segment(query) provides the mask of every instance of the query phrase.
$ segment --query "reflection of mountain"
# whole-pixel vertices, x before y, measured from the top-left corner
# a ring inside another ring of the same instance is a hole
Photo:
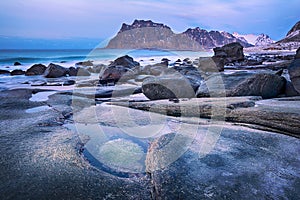
[[[134,49],[137,48],[155,48],[177,50],[197,50],[210,49],[218,46],[222,46],[229,43],[234,42],[240,42],[243,46],[247,47],[252,45],[246,42],[235,37],[231,34],[226,32],[212,31],[207,31],[203,29],[197,28],[192,29],[190,28],[185,31],[185,32],[177,34],[172,31],[171,28],[163,24],[155,23],[150,20],[146,21],[142,20],[136,20],[130,25],[124,23],[116,36],[110,40],[106,48]]]

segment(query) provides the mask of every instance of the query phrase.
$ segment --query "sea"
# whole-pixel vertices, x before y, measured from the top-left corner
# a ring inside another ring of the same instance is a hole
[[[152,64],[160,62],[162,58],[167,58],[170,60],[175,62],[175,60],[187,58],[194,59],[198,57],[202,57],[211,56],[213,52],[204,52],[182,51],[172,51],[152,49],[68,49],[64,50],[60,49],[56,50],[51,49],[43,50],[31,50],[28,49],[24,50],[0,50],[0,69],[11,71],[15,69],[20,69],[25,70],[34,64],[40,63],[46,65],[53,63],[58,64],[65,67],[69,67],[74,66],[77,62],[90,60],[97,64],[99,63],[106,64],[121,56],[128,55],[132,57],[142,65]],[[18,66],[14,66],[14,62],[19,62],[23,65]]]

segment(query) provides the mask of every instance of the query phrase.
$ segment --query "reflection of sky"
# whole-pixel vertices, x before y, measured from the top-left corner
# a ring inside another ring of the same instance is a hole
[[[283,37],[287,32],[300,18],[299,8],[300,4],[300,0],[291,0],[287,1],[277,0],[231,0],[227,1],[219,0],[212,0],[208,1],[200,0],[146,0],[142,1],[136,0],[49,0],[42,1],[34,0],[11,0],[9,1],[0,1],[0,34],[4,36],[16,36],[30,38],[49,38],[53,39],[86,38],[104,39],[114,36],[123,22],[130,23],[135,19],[151,19],[156,22],[161,22],[168,25],[177,32],[182,32],[189,27],[199,26],[206,29],[224,30],[230,32],[236,31],[243,34],[248,33],[252,33],[256,34],[263,33],[269,34],[273,39],[277,40]]]

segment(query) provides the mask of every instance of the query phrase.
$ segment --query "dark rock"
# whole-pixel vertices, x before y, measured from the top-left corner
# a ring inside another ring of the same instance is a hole
[[[46,70],[46,66],[42,64],[35,64],[29,68],[25,73],[26,76],[40,75],[44,74],[45,70]]]
[[[77,82],[74,80],[66,80],[68,81],[64,81],[62,85],[64,86],[68,86],[73,85]]]
[[[224,71],[224,59],[219,57],[213,56],[215,57],[200,57],[198,61],[198,66],[199,70],[203,71],[204,72],[215,72]]]
[[[20,62],[16,62],[15,61],[14,66],[20,66],[22,64]]]
[[[300,59],[300,47],[299,47],[296,52],[295,59]]]
[[[221,47],[217,47],[213,49],[214,51],[214,57],[219,57],[224,59],[224,63],[225,65],[229,63],[235,62],[239,62],[244,60],[243,47],[240,43],[236,42],[235,42],[233,43],[232,43],[225,45]]]
[[[70,67],[68,71],[69,76],[89,76],[91,75],[89,71],[86,69],[81,67],[73,68],[75,67]]]
[[[121,66],[110,66],[105,69],[105,70],[99,77],[101,81],[114,80],[114,82],[116,82],[120,80],[120,79],[124,80],[128,80],[132,78],[134,78],[135,72],[132,70],[128,68]]]
[[[87,61],[82,61],[75,64],[75,65],[88,66],[93,66],[93,62],[89,60]]]
[[[260,73],[262,74],[256,74],[242,82],[233,90],[229,93],[229,96],[261,96],[265,99],[269,98],[273,98],[277,97],[284,92],[284,89],[286,81],[285,78],[274,74]]]
[[[78,70],[78,68],[72,67],[70,67],[68,71],[69,76],[77,76]]]
[[[206,77],[204,82],[200,85],[197,91],[197,97],[212,97],[233,96],[261,96],[264,98],[273,98],[284,92],[285,83],[286,81],[283,77],[273,74],[262,73],[256,74],[249,72],[235,72],[237,73],[229,74],[217,73]]]
[[[93,66],[88,68],[87,70],[92,73],[100,73],[102,69],[106,68],[107,66],[103,64],[98,64],[100,65]]]
[[[181,63],[182,62],[181,59],[177,59],[176,62]]]
[[[145,79],[143,82],[142,86],[143,94],[147,97],[152,100],[162,99],[179,98],[191,98],[195,96],[195,91],[198,86],[192,83],[186,78],[177,73],[177,76],[163,76]]]
[[[48,83],[44,81],[34,81],[36,82],[32,82],[31,85],[32,86],[44,86]]]
[[[55,78],[62,77],[66,75],[67,75],[68,71],[68,69],[63,67],[62,66],[51,63],[50,63],[46,69],[44,73],[44,76],[47,78]]]
[[[286,82],[285,91],[285,96],[290,97],[295,96],[299,96],[300,94],[300,93],[296,90],[291,82],[292,81],[288,81]]]
[[[142,74],[149,75],[158,76],[164,73],[167,69],[166,67],[160,64],[157,64],[153,65],[148,65],[144,67],[143,66],[140,73]]]
[[[10,74],[12,75],[10,76],[19,75],[24,75],[25,73],[25,71],[18,69],[13,70]]]
[[[109,66],[122,66],[130,68],[134,68],[135,67],[140,66],[140,64],[138,62],[134,61],[135,60],[131,57],[127,55],[120,57],[113,61]]]
[[[300,59],[295,59],[288,68],[289,73],[290,77],[292,83],[294,88],[295,88],[298,93],[300,93]]]
[[[9,74],[11,73],[7,70],[4,70],[0,69],[0,74]]]
[[[140,69],[140,64],[137,62],[133,60],[133,58],[127,55],[120,57],[113,61],[99,76],[100,80],[105,82],[108,80],[114,80],[113,82],[121,81],[125,81],[134,78],[139,73]]]

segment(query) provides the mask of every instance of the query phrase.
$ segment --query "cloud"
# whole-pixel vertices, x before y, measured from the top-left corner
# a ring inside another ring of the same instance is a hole
[[[0,24],[1,34],[6,35],[55,38],[72,37],[108,37],[112,37],[118,30],[123,22],[130,23],[135,19],[149,19],[166,24],[176,31],[180,32],[191,26],[199,26],[203,28],[218,30],[223,30],[231,32],[236,31],[243,33],[259,33],[264,32],[272,35],[277,39],[283,36],[294,23],[300,19],[300,15],[298,11],[300,4],[299,0],[291,0],[287,2],[280,0],[246,0],[212,0],[208,1],[200,0],[112,0],[47,0],[43,1],[37,0],[11,0],[9,1],[0,1]]]

